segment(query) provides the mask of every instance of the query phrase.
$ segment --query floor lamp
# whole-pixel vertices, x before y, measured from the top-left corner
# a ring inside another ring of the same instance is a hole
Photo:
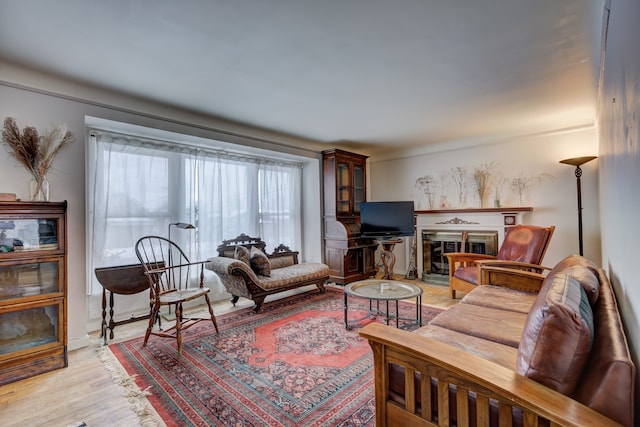
[[[579,253],[582,257],[583,253],[583,239],[582,212],[581,189],[581,180],[582,170],[580,166],[588,162],[597,158],[597,156],[583,156],[585,157],[580,157],[561,160],[560,163],[565,164],[571,165],[576,167],[575,171],[575,175],[577,180],[577,192],[578,214],[579,247]]]

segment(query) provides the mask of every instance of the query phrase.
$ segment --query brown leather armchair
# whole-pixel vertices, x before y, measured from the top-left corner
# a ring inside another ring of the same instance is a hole
[[[446,253],[449,264],[449,282],[451,297],[456,299],[456,291],[469,292],[475,288],[480,282],[480,264],[542,272],[541,264],[556,226],[543,227],[528,225],[517,225],[507,229],[505,237],[497,256],[471,253]]]

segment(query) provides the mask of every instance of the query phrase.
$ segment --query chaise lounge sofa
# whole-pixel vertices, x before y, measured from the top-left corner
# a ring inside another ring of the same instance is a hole
[[[437,316],[426,326],[410,332],[375,323],[362,328],[360,335],[369,340],[374,355],[376,419],[377,426],[521,425],[586,426],[633,425],[635,368],[631,358],[613,290],[604,272],[584,257],[573,255],[562,260],[546,275],[497,267],[482,267],[480,285],[469,293],[455,306]]]
[[[310,285],[316,285],[320,292],[324,293],[324,284],[329,278],[329,268],[326,264],[316,262],[298,263],[298,253],[283,245],[278,246],[269,256],[265,252],[266,243],[259,238],[242,234],[234,239],[225,240],[217,249],[219,256],[208,259],[204,267],[216,273],[228,292],[232,295],[232,303],[235,304],[241,296],[255,301],[254,312],[258,311],[267,296],[277,293]]]

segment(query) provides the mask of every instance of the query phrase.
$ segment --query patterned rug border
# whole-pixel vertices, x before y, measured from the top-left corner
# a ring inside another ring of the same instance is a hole
[[[136,380],[137,375],[129,375],[109,346],[102,345],[100,339],[92,340],[92,345],[96,347],[95,350],[98,358],[109,373],[114,383],[118,385],[123,389],[122,394],[127,400],[131,409],[136,413],[140,422],[140,426],[147,427],[159,427],[166,426],[147,397],[151,393],[147,390],[143,390],[137,385]]]
[[[129,375],[127,370],[109,346],[99,346],[97,352],[100,359],[111,374],[115,383],[123,387],[123,395],[128,399],[131,409],[135,411],[140,420],[140,425],[147,427],[153,427],[166,425],[156,407],[159,403],[148,399],[153,395],[148,389],[152,387],[142,390],[137,381],[137,374]],[[220,328],[234,328],[246,321],[246,316],[252,316],[252,324],[268,324],[275,321],[280,316],[289,317],[293,312],[284,309],[285,313],[276,313],[277,317],[274,319],[274,310],[285,307],[296,309],[299,304],[303,306],[315,302],[317,298],[322,298],[321,294],[313,290],[291,295],[273,300],[264,304],[258,313],[253,312],[253,307],[248,307],[232,310],[216,316]],[[342,287],[326,286],[326,292],[341,300],[344,293]],[[423,304],[422,309],[444,312],[446,308],[428,304]],[[135,337],[117,344],[125,344],[141,339],[141,337]],[[298,300],[295,306],[288,306],[288,302],[292,300]],[[411,304],[413,301],[403,301],[400,303]],[[357,331],[362,325],[356,327],[352,330]],[[368,323],[375,320],[365,321]]]

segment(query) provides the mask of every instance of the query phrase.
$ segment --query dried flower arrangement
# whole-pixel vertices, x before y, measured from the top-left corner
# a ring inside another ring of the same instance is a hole
[[[554,180],[556,178],[553,175],[546,172],[538,175],[526,175],[522,173],[516,177],[511,180],[511,186],[514,191],[518,193],[519,201],[519,205],[522,206],[523,199],[523,195],[532,184],[536,181],[539,183],[541,183],[546,179]]]
[[[467,176],[467,172],[466,167],[458,166],[451,169],[451,176],[456,185],[458,189],[458,207],[462,208],[463,206],[466,186]]]
[[[508,178],[500,173],[494,176],[494,184],[493,188],[494,202],[494,207],[501,207],[501,201],[505,185],[506,185],[509,180]]]
[[[14,118],[6,117],[4,121],[4,128],[2,134],[2,140],[9,149],[9,153],[16,161],[27,169],[32,176],[35,183],[34,193],[30,194],[33,200],[38,199],[43,189],[47,174],[50,170],[54,159],[61,149],[72,142],[74,138],[73,134],[67,130],[66,125],[58,125],[47,131],[44,135],[40,136],[34,127],[25,127],[21,134]]]
[[[416,188],[419,188],[426,195],[429,206],[429,209],[433,209],[434,199],[434,180],[432,176],[427,174],[417,179],[415,184]]]
[[[488,163],[484,163],[474,169],[472,176],[473,181],[477,192],[481,207],[485,207],[485,202],[487,193],[488,193],[491,182],[493,172],[496,168],[497,164],[493,162]]]
[[[445,190],[446,184],[451,173],[447,170],[444,171],[440,171],[438,174],[439,178],[440,190],[440,197],[439,208],[446,208],[448,205],[447,199],[447,195],[445,194]]]

